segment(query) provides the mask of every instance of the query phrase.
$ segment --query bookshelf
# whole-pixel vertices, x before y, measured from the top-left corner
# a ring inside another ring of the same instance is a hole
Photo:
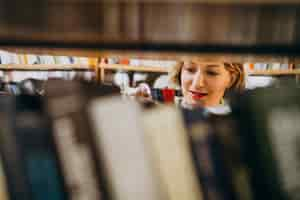
[[[45,71],[56,70],[60,71],[75,70],[94,70],[96,66],[94,65],[75,64],[71,64],[65,65],[67,64],[0,64],[0,70],[9,70],[28,71]]]
[[[98,65],[92,64],[0,64],[0,71],[36,71],[34,72],[41,71],[72,71],[95,72],[95,78],[96,82],[100,82],[100,76],[99,69]]]
[[[200,57],[211,59],[220,56],[226,57],[228,62],[281,62],[282,56],[299,57],[299,7],[290,4],[300,2],[296,0],[215,0],[211,1],[205,0],[140,0],[128,2],[117,0],[113,2],[93,0],[86,3],[82,0],[53,0],[35,1],[30,4],[15,0],[10,0],[10,3],[0,7],[0,13],[4,13],[1,19],[0,44],[18,53],[81,56],[102,58],[115,56],[140,59],[179,60]],[[57,92],[62,94],[59,100],[47,102],[52,114],[52,120],[56,126],[57,142],[61,133],[71,140],[61,141],[61,146],[79,153],[69,154],[65,152],[66,159],[60,165],[70,166],[69,171],[77,170],[76,177],[70,177],[70,195],[90,199],[90,191],[102,184],[85,182],[91,174],[96,173],[95,180],[104,178],[104,182],[117,182],[122,178],[122,183],[135,183],[136,187],[129,187],[134,191],[141,191],[138,196],[131,192],[132,196],[118,195],[130,199],[160,199],[142,192],[152,186],[154,192],[156,186],[169,187],[163,191],[170,191],[174,188],[172,195],[183,194],[192,195],[196,184],[186,179],[197,176],[191,174],[189,157],[185,156],[184,162],[175,162],[179,156],[184,156],[178,150],[184,150],[188,156],[191,150],[185,146],[189,141],[179,138],[185,134],[178,133],[184,131],[179,122],[180,115],[176,118],[170,118],[168,113],[148,114],[149,133],[150,139],[143,141],[138,133],[138,121],[144,114],[138,112],[134,106],[108,102],[99,102],[98,106],[91,109],[94,113],[93,121],[82,124],[87,126],[91,124],[97,128],[97,135],[88,129],[83,129],[81,125],[83,115],[87,115],[86,109],[90,106],[87,99],[88,92],[80,87],[69,93],[61,89],[69,88],[59,84],[53,90],[53,100]],[[43,65],[12,64],[0,65],[0,70],[96,70],[97,80],[104,80],[105,70],[119,70],[160,73],[167,73],[169,68],[122,65],[111,65],[98,63],[94,65],[71,64],[63,65],[59,64]],[[32,170],[23,174],[23,163],[21,162],[15,171],[20,171],[21,177],[17,172],[8,178],[16,185],[22,189],[22,178],[26,179],[28,174],[36,180],[31,188],[25,185],[24,190],[29,193],[35,189],[42,188],[40,196],[51,195],[42,191],[51,191],[48,183],[54,179],[49,172],[56,170],[54,166],[47,171],[42,168],[38,168],[36,177]],[[259,119],[254,115],[258,112],[272,113],[266,109],[267,102],[254,99],[244,106],[253,107],[255,100],[261,104],[261,108],[245,114],[241,117],[238,113],[234,116],[239,123],[245,125],[240,132],[266,134],[257,128],[261,126],[251,126],[250,119]],[[133,177],[144,177],[141,171],[142,167],[137,170],[133,167],[123,168],[123,164],[130,164],[128,156],[134,161],[136,166],[144,166],[143,159],[155,160],[154,166],[163,163],[164,171],[149,170],[149,183],[154,176],[160,176],[161,181],[152,185],[138,181]],[[300,74],[300,69],[295,70],[265,71],[251,71],[248,75],[287,76]],[[17,144],[3,146],[1,139],[1,145],[7,152],[5,159],[9,161],[19,161]],[[7,127],[0,131],[1,136],[8,140],[16,134],[16,130],[21,129],[21,122],[11,126],[7,121]],[[102,168],[93,169],[103,163],[112,151],[114,158],[121,157],[123,162],[109,162],[109,173],[100,174]],[[18,122],[10,114],[9,109],[15,107],[12,101],[2,101],[0,118],[11,117],[13,123]],[[255,141],[247,140],[250,134],[245,134],[246,145],[241,145],[244,149],[249,146],[258,148],[249,148],[250,152],[266,149]],[[157,122],[166,127],[167,135],[162,133],[161,127],[154,129],[151,122]],[[145,144],[151,146],[153,140],[162,147],[144,150]],[[39,116],[30,116],[37,127],[43,127],[38,120]],[[262,180],[274,180],[265,178],[273,170],[262,171]],[[129,136],[122,134],[123,140],[117,135],[109,134],[113,129],[115,133],[128,132]],[[47,142],[47,146],[41,145],[50,154],[56,155]],[[100,141],[106,144],[104,151],[94,145]],[[220,135],[231,135],[232,131],[225,127]],[[36,155],[26,150],[26,162]],[[116,167],[119,176],[113,177],[111,171],[112,167]],[[159,150],[164,153],[164,162],[158,162],[160,157]],[[20,193],[16,193],[20,199],[31,199]],[[38,178],[42,178],[44,184],[38,187]],[[269,183],[262,191],[268,192],[271,187]],[[104,191],[111,195],[118,190],[112,187],[113,191]],[[78,109],[71,113],[69,109],[78,105]],[[167,148],[171,143],[176,151],[171,151]],[[83,159],[95,158],[99,157],[90,163]],[[83,140],[88,136],[98,141]],[[263,154],[254,154],[262,161]],[[278,105],[278,110],[283,109],[286,103],[282,101],[282,109]],[[79,160],[80,167],[71,162]],[[265,169],[259,165],[255,172]],[[263,114],[258,117],[266,117],[272,115]],[[199,196],[185,199],[200,199]],[[36,129],[45,135],[49,133]],[[17,112],[24,116],[29,113]],[[186,189],[185,193],[181,192],[182,187]],[[29,141],[34,138],[23,137]],[[68,130],[74,132],[68,136]],[[51,161],[51,156],[44,158]],[[18,142],[26,143],[20,138]],[[118,138],[111,141],[110,137]],[[179,196],[173,199],[183,199]],[[112,118],[115,113],[117,118]],[[53,107],[55,101],[57,107]],[[122,126],[116,126],[120,122]],[[273,192],[275,198],[277,193]],[[131,143],[123,142],[127,140]]]
[[[254,76],[285,76],[296,75],[300,75],[300,69],[294,69],[292,70],[253,70],[248,73],[249,75]]]
[[[147,51],[178,51],[191,53],[200,52],[247,52],[286,53],[298,54],[299,49],[297,42],[298,22],[297,11],[298,7],[293,4],[300,4],[297,0],[284,1],[274,0],[246,0],[242,1],[234,0],[217,0],[213,1],[201,0],[189,0],[181,1],[177,0],[153,1],[140,0],[136,1],[127,1],[116,0],[111,3],[107,1],[91,0],[86,3],[81,0],[65,0],[61,1],[51,0],[44,0],[33,8],[15,0],[11,0],[11,5],[19,6],[2,6],[1,11],[5,13],[0,33],[0,41],[2,45],[10,46],[45,47],[77,47],[105,51],[113,50],[125,51],[129,50],[136,51],[142,50]],[[25,13],[32,13],[26,16]]]
[[[98,66],[102,69],[120,70],[132,71],[147,72],[167,73],[169,70],[169,68],[168,67],[164,67],[146,66],[134,66],[119,64],[101,64]]]
[[[128,58],[133,59],[165,60],[177,60],[197,58],[203,58],[203,60],[211,60],[215,58],[224,58],[230,62],[237,62],[244,63],[248,62],[252,63],[261,62],[278,62],[282,63],[287,62],[300,63],[300,57],[297,55],[282,55],[258,53],[247,53],[211,52],[212,53],[204,52],[190,52],[168,51],[154,51],[132,50],[129,49],[125,50],[101,49],[77,48],[64,48],[38,47],[30,46],[32,47],[20,46],[11,46],[1,47],[0,45],[0,49],[10,52],[20,54],[34,54],[39,55],[46,54],[44,55],[63,56],[93,57],[103,58],[104,57]]]
[[[110,64],[100,63],[98,67],[98,73],[101,73],[97,76],[100,78],[100,82],[101,81],[105,80],[105,71],[108,70],[120,70],[131,71],[139,72],[158,73],[168,73],[170,68],[169,67],[147,66],[135,66],[120,64]]]

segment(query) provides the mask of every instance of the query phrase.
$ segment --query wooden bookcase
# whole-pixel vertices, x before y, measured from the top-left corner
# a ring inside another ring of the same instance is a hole
[[[300,75],[300,69],[294,69],[290,70],[255,70],[249,71],[249,73],[248,74],[252,76],[287,76],[296,75]]]

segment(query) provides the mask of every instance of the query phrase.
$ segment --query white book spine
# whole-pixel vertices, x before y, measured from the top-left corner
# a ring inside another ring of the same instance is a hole
[[[3,51],[0,52],[1,54],[1,63],[4,64],[11,64],[10,61],[10,59],[9,52]]]
[[[280,63],[272,63],[272,70],[280,70]]]
[[[99,188],[97,188],[96,177],[91,170],[91,166],[93,166],[91,154],[89,150],[85,145],[78,142],[75,135],[74,125],[72,120],[66,117],[62,117],[54,121],[54,137],[56,145],[60,153],[64,177],[65,177],[71,200],[99,200],[100,198]]]
[[[280,64],[280,69],[283,70],[288,70],[289,68],[289,64],[285,63],[286,64]]]
[[[55,57],[56,63],[57,64],[62,64],[67,65],[71,64],[71,60],[66,56],[57,56]]]
[[[158,164],[157,167],[160,172],[161,182],[162,182],[161,186],[166,193],[170,200],[180,200],[184,199],[193,200],[202,200],[202,191],[198,182],[197,177],[190,152],[188,139],[181,115],[174,107],[164,107],[147,112],[143,118],[146,133],[148,137],[147,141],[152,144],[152,150],[154,158],[156,159]]]
[[[118,97],[109,97],[93,101],[90,107],[90,111],[96,134],[96,141],[100,152],[99,159],[104,160],[104,165],[109,178],[110,191],[112,192],[112,198],[115,200],[157,200],[161,199],[157,182],[156,181],[153,168],[150,161],[148,149],[145,144],[145,140],[141,125],[137,120],[140,118],[138,106],[133,102],[127,101],[123,101]]]
[[[40,64],[36,55],[28,54],[27,57],[28,64],[32,64],[30,65],[35,64]]]
[[[20,62],[17,54],[13,53],[10,53],[10,60],[9,64],[23,64],[21,63]]]
[[[79,63],[77,64],[88,65],[89,63],[89,59],[86,57],[79,57]]]

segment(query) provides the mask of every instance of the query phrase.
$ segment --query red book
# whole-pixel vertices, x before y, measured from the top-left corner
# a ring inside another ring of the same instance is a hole
[[[173,102],[174,102],[175,91],[172,89],[165,88],[167,89],[163,89],[162,92],[164,100],[164,102],[168,103]]]

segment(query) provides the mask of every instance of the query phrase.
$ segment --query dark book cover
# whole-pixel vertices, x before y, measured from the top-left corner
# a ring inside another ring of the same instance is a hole
[[[220,154],[223,155],[219,158],[222,163],[221,166],[223,166],[226,173],[222,178],[228,182],[224,183],[231,187],[232,195],[233,193],[232,199],[236,199],[251,200],[253,199],[251,187],[250,186],[249,171],[247,166],[244,162],[241,151],[241,145],[237,136],[238,132],[236,121],[232,117],[231,115],[222,116],[218,115],[210,115],[210,123],[212,132],[215,136],[215,144],[217,151],[222,153]]]
[[[3,159],[4,170],[7,178],[8,191],[11,199],[14,200],[22,199],[27,200],[56,199],[60,200],[67,199],[64,195],[64,189],[61,180],[61,175],[58,168],[56,156],[53,150],[53,144],[51,143],[49,126],[47,126],[47,121],[44,117],[42,110],[40,110],[41,100],[38,98],[30,96],[20,96],[16,97],[12,96],[6,96],[2,95],[0,98],[1,109],[0,114],[1,127],[0,128],[0,144],[1,155]]]
[[[16,98],[16,125],[15,133],[18,146],[22,156],[21,161],[27,175],[27,183],[30,188],[31,196],[31,200],[62,200],[66,199],[66,195],[57,157],[51,137],[51,130],[48,119],[46,117],[44,112],[41,98],[37,96],[21,95]]]
[[[236,98],[232,105],[234,119],[237,121],[239,130],[239,137],[243,159],[249,170],[252,190],[254,199],[275,199],[279,200],[296,199],[300,199],[300,170],[299,166],[300,162],[299,156],[300,108],[300,95],[299,88],[290,85],[286,87],[261,89],[248,92],[241,96]]]
[[[17,138],[15,133],[16,129],[16,106],[15,97],[7,95],[0,95],[0,124],[1,122],[0,131],[0,148],[1,156],[3,160],[3,166],[5,174],[7,178],[7,184],[9,196],[10,200],[16,200],[20,199],[25,200],[31,200],[32,198],[28,177],[26,173],[24,161],[20,151],[20,147],[17,142]]]
[[[158,89],[152,88],[151,89],[151,94],[152,98],[154,101],[158,101],[158,97],[159,99],[158,94]]]
[[[164,102],[164,96],[161,89],[156,88],[152,88],[151,91],[151,95],[154,101],[160,102]]]
[[[228,200],[235,199],[228,173],[228,171],[225,166],[223,155],[220,146],[217,142],[217,138],[213,131],[210,121],[203,109],[189,110],[183,109],[182,112],[184,120],[190,139],[191,146],[191,150],[196,168],[197,168],[198,178],[202,187],[204,199],[211,200]]]

